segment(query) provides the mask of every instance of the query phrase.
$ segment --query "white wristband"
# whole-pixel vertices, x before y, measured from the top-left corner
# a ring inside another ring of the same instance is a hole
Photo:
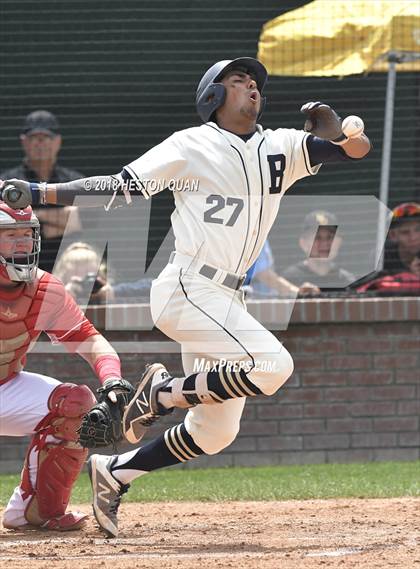
[[[347,142],[348,141],[348,137],[343,133],[336,139],[329,141],[336,145],[340,145],[341,146]]]
[[[45,182],[43,182],[38,184],[39,194],[39,201],[41,205],[46,205],[46,201],[47,183]]]

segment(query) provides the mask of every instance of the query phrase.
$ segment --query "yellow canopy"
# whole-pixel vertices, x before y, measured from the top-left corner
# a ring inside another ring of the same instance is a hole
[[[259,41],[258,58],[266,66],[269,73],[273,75],[306,76],[340,76],[361,73],[368,71],[387,71],[386,54],[391,51],[406,52],[420,52],[420,2],[416,0],[316,0],[300,8],[286,13],[266,23],[263,28]],[[420,60],[398,65],[398,71],[420,71]]]

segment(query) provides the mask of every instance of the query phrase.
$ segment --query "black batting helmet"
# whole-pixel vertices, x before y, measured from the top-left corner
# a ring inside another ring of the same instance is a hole
[[[201,79],[196,92],[196,108],[199,115],[203,122],[209,121],[216,110],[223,105],[226,94],[226,90],[223,84],[219,82],[228,71],[239,68],[255,76],[257,87],[261,95],[267,80],[268,73],[263,64],[254,58],[246,57],[230,60],[224,60],[216,63],[208,69]],[[259,116],[261,115],[265,104],[265,97],[262,97]]]

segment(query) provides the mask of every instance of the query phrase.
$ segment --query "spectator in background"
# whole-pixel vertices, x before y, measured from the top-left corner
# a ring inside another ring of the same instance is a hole
[[[67,247],[57,261],[54,275],[64,283],[66,291],[70,293],[77,301],[86,303],[90,296],[92,304],[100,304],[104,302],[113,300],[114,296],[112,287],[107,280],[107,269],[105,264],[101,263],[101,259],[95,249],[88,244],[80,242],[76,242]]]
[[[298,243],[307,258],[300,262],[288,268],[283,273],[283,277],[300,287],[305,283],[313,285],[321,290],[341,289],[345,288],[355,279],[354,275],[337,265],[335,261],[342,242],[341,237],[336,234],[338,225],[336,216],[330,212],[318,210],[312,212],[305,217],[301,236]]]
[[[279,275],[275,272],[274,261],[272,251],[268,241],[266,241],[258,258],[248,271],[244,285],[248,288],[245,289],[249,297],[260,298],[270,298],[281,296],[294,297],[298,294],[302,295],[311,294],[318,294],[320,291],[318,287],[309,283],[304,283],[300,286],[295,285]]]
[[[369,280],[357,288],[358,292],[372,292],[378,295],[387,296],[420,296],[420,204],[414,202],[402,203],[393,209],[393,215],[388,239],[385,245],[384,264],[383,270],[377,272],[370,276]]]
[[[66,168],[57,163],[57,157],[61,147],[62,141],[59,124],[55,115],[45,110],[36,110],[26,116],[20,137],[20,141],[24,152],[24,158],[21,164],[0,173],[0,180],[15,178],[30,181],[53,182],[65,182],[81,178],[82,174],[78,171]],[[77,208],[73,206],[50,206],[40,206],[35,212],[41,224],[41,235],[43,244],[39,264],[40,268],[48,272],[52,272],[56,258],[64,232],[67,226],[66,235],[73,239],[80,239],[81,223]]]
[[[393,215],[388,240],[385,247],[384,264],[384,274],[395,274],[403,272],[414,272],[411,267],[413,265],[416,271],[418,266],[417,255],[420,254],[420,204],[413,202],[403,203],[393,209]]]

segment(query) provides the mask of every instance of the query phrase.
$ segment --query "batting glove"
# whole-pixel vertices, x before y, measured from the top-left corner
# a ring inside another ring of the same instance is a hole
[[[1,191],[1,199],[10,207],[14,209],[23,209],[32,204],[32,194],[29,182],[17,179],[11,179],[3,182],[3,188]]]
[[[304,124],[304,130],[320,138],[331,141],[335,144],[341,145],[347,141],[347,137],[342,130],[342,120],[334,110],[330,106],[318,101],[319,102],[309,102],[302,106],[300,111],[308,116]]]

